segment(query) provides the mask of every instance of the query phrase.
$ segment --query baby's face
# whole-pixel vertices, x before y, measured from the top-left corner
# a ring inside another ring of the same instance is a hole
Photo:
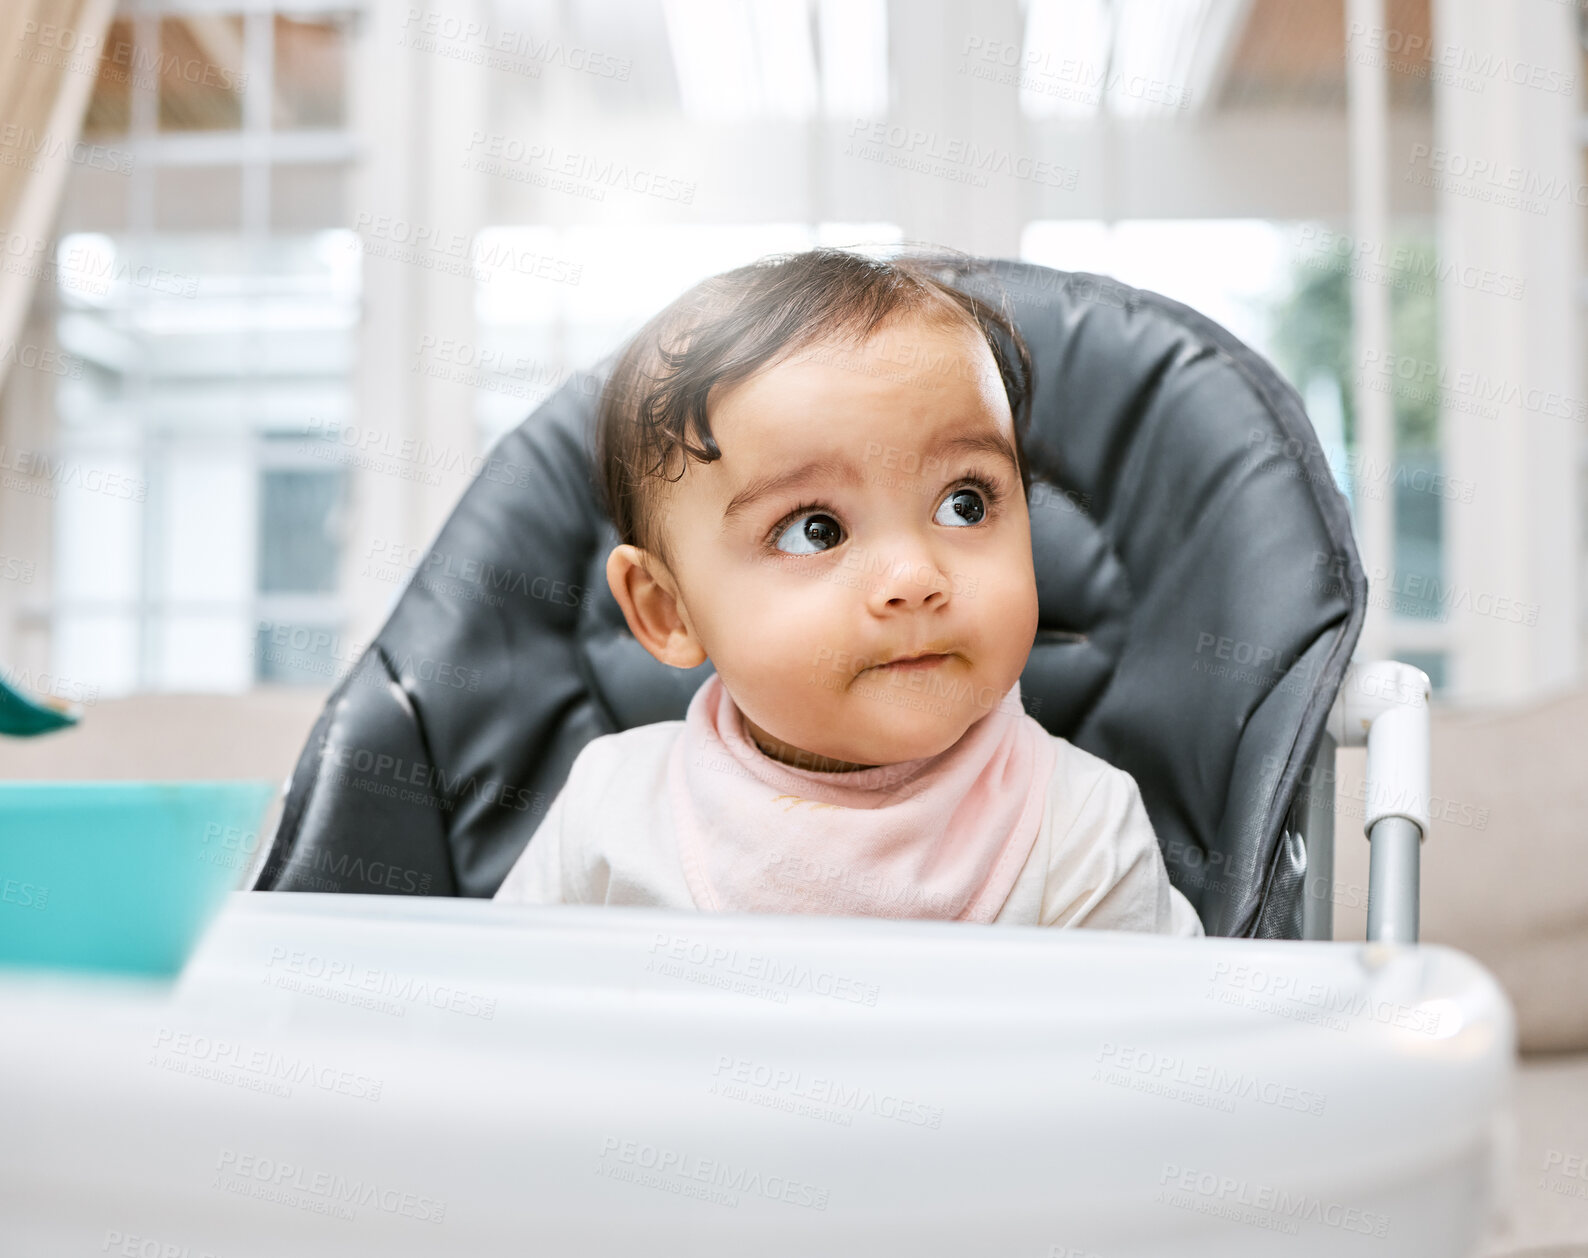
[[[1013,419],[993,356],[977,330],[940,319],[909,319],[883,328],[867,345],[814,345],[711,398],[709,420],[723,457],[710,463],[691,462],[666,501],[665,525],[674,557],[678,618],[710,659],[763,751],[789,763],[828,771],[910,760],[944,751],[998,704],[1019,677],[1034,642],[1038,613],[1029,519],[1014,451]],[[890,662],[925,651],[935,658],[907,667]]]

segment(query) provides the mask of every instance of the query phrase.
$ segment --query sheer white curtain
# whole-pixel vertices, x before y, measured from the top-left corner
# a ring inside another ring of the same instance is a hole
[[[35,282],[48,266],[52,224],[97,73],[116,0],[7,0],[0,8],[0,123],[4,130],[4,146],[0,150],[0,230],[4,264],[0,269],[0,351],[12,347],[25,317]],[[0,353],[0,387],[14,354]]]

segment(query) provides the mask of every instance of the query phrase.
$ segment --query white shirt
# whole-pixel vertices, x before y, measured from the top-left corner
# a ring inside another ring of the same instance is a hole
[[[698,912],[679,861],[666,786],[668,755],[685,722],[673,719],[592,739],[578,754],[564,786],[495,896],[499,901],[531,904],[572,903],[664,907]],[[1065,740],[1052,735],[1058,749],[1037,841],[994,923],[1108,929],[1200,937],[1204,929],[1188,899],[1170,884],[1160,849],[1133,777]]]

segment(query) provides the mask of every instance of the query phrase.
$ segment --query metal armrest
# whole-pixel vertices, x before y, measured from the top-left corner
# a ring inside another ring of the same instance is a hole
[[[1419,929],[1420,843],[1429,830],[1430,761],[1430,682],[1423,671],[1397,661],[1352,662],[1330,714],[1327,733],[1340,746],[1367,746],[1367,773],[1364,827],[1371,844],[1367,939],[1376,942],[1416,943]]]

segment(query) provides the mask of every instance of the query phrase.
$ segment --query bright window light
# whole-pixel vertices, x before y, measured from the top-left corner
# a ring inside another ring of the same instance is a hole
[[[1087,119],[1094,116],[1101,105],[1108,67],[1112,33],[1104,0],[1032,0],[1027,11],[1023,54],[1020,61],[1020,99],[1023,112],[1031,118]]]
[[[72,302],[90,306],[109,307],[116,302],[115,281],[118,253],[115,243],[110,236],[100,233],[74,233],[62,237],[57,246],[57,274],[60,293]]]
[[[1061,270],[1094,272],[1180,301],[1217,322],[1260,353],[1272,357],[1273,327],[1271,311],[1290,283],[1289,225],[1263,220],[1204,220],[1196,221],[1126,221],[1111,225],[1097,221],[1039,221],[1029,224],[1022,238],[1021,258]],[[1301,382],[1306,408],[1337,482],[1349,500],[1352,494],[1339,385],[1330,377]]]
[[[718,122],[762,118],[798,121],[814,118],[819,105],[828,117],[864,116],[885,113],[888,101],[888,73],[886,0],[683,0],[664,0],[664,13],[684,114],[693,119]]]
[[[889,101],[887,12],[885,0],[818,0],[820,20],[820,56],[823,104],[826,116],[843,118],[879,116],[886,113]]]
[[[778,0],[754,0],[751,12],[761,72],[762,112],[768,117],[792,120],[811,118],[815,113],[818,93],[816,60],[808,4]]]
[[[1287,284],[1288,238],[1283,224],[1260,220],[1124,221],[1111,225],[1095,221],[1042,221],[1030,222],[1022,235],[1022,259],[1063,270],[1088,271],[1111,276],[1126,284],[1154,291],[1195,308],[1262,353],[1268,354],[1273,332],[1267,310]]]
[[[664,13],[684,113],[691,118],[712,121],[734,120],[759,114],[762,100],[755,35],[750,12],[739,0],[665,0]]]
[[[1166,117],[1200,106],[1239,36],[1251,0],[1028,0],[1023,53],[1019,65],[1022,110],[1032,118],[1088,119],[1103,109],[1120,118]]]
[[[1168,113],[1186,91],[1213,6],[1211,0],[1123,0],[1117,11],[1117,28],[1106,99],[1111,114],[1134,119]]]

